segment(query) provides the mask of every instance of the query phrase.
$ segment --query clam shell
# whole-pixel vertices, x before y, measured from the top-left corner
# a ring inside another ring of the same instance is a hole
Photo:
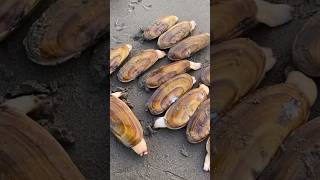
[[[154,39],[158,37],[165,32],[171,27],[177,23],[179,17],[171,15],[169,16],[164,16],[159,18],[153,22],[150,26],[145,29],[143,34],[145,39],[150,40]]]
[[[168,58],[172,60],[178,60],[185,59],[209,45],[210,41],[210,34],[208,33],[204,33],[202,34],[191,36],[187,38],[175,45],[169,50],[168,54]]]
[[[208,86],[210,86],[210,66],[209,66],[205,68],[204,68],[201,74],[201,82]]]
[[[168,109],[164,117],[165,118],[160,118],[156,120],[155,124],[155,128],[162,127],[157,124],[164,121],[165,125],[164,127],[166,127],[170,129],[179,129],[185,126],[188,122],[191,117],[195,112],[199,105],[205,100],[206,100],[209,92],[209,88],[203,84],[199,87],[191,90],[185,94]]]
[[[191,76],[188,74],[184,73],[176,76],[160,86],[153,94],[150,98],[147,103],[148,108],[151,114],[156,115],[160,114],[164,112],[176,101],[184,94],[191,89],[193,85],[195,82],[195,78]]]
[[[128,56],[132,48],[133,47],[129,44],[123,44],[116,47],[112,48],[111,47],[110,54],[110,74],[112,74],[124,61]]]
[[[249,92],[255,89],[262,79],[265,73],[266,63],[267,58],[264,53],[258,45],[249,39],[240,38],[227,41],[213,47],[211,51],[211,63],[213,75],[212,83],[213,85],[213,100],[212,109],[214,113],[220,115],[227,111],[235,104],[245,95]]]
[[[211,145],[210,141],[210,137],[209,137],[206,143],[206,147],[207,155],[206,154],[203,170],[206,171],[210,171],[210,143]]]
[[[110,127],[112,132],[116,137],[119,140],[126,146],[132,148],[134,147],[143,141],[143,130],[141,125],[140,122],[135,115],[128,106],[127,104],[126,104],[121,100],[117,97],[116,97],[112,95],[110,97]]]
[[[213,179],[226,180],[234,179],[241,180],[256,179],[274,155],[283,141],[292,131],[300,126],[307,121],[309,114],[309,102],[305,95],[294,85],[284,83],[264,88],[249,96],[242,101],[217,122],[213,127],[213,133],[215,150],[212,167],[214,168]]]
[[[211,18],[212,16],[211,23],[212,31],[213,37],[210,41],[217,42],[235,37],[251,27],[255,24],[255,17],[257,13],[257,8],[256,4],[254,0],[214,0],[211,6]]]
[[[167,31],[161,35],[158,39],[158,43],[157,43],[160,49],[166,49],[171,47],[182,40],[186,37],[192,32],[196,25],[194,21],[182,21],[172,27]]]
[[[109,10],[106,6],[106,2],[101,0],[80,1],[78,0],[58,0],[47,9],[42,15],[31,27],[24,41],[24,45],[28,56],[30,60],[38,64],[45,65],[55,65],[66,61],[72,58],[80,55],[83,50],[92,45],[105,33],[108,31],[109,22],[107,14]]]
[[[299,33],[297,34],[293,47],[293,61],[296,66],[302,71],[308,75],[310,76],[319,77],[320,75],[320,39],[318,35],[319,35],[320,31],[320,13],[317,13],[317,14],[310,18]]]
[[[121,68],[118,73],[118,79],[122,82],[129,82],[133,80],[139,76],[142,73],[148,69],[161,58],[165,57],[165,53],[162,51],[150,49],[146,50],[144,50],[139,53],[133,57],[125,64]]]
[[[0,164],[0,179],[5,180],[51,180],[63,180],[70,179],[85,180],[85,177],[81,174],[79,170],[72,161],[67,153],[64,149],[49,132],[32,119],[31,119],[19,108],[8,106],[9,104],[2,104],[0,107]],[[32,101],[28,102],[21,101],[12,103],[11,104],[21,106],[28,109],[29,108],[34,110],[36,108],[31,108],[32,104],[42,101],[32,97]]]
[[[19,24],[23,18],[24,18],[37,6],[40,1],[41,0],[29,0],[25,1],[21,0],[1,0],[0,3],[0,14],[1,18],[0,25],[0,41],[4,39],[11,32],[15,29],[16,29]]]
[[[191,69],[196,70],[200,68],[201,67],[201,63],[196,63],[186,60],[180,60],[182,61],[173,62],[169,64],[162,66],[159,68],[152,71],[145,76],[143,81],[144,81],[146,87],[151,88],[156,88],[168,81],[177,75],[184,73],[190,70]]]
[[[190,143],[198,143],[202,141],[207,138],[210,132],[210,99],[208,99],[203,102],[200,105],[189,121],[188,124],[186,132],[187,138]]]
[[[320,151],[319,147],[320,141],[320,118],[317,117],[296,130],[285,141],[272,160],[259,177],[258,180],[293,180],[312,179],[316,179],[320,176],[319,163],[319,158]],[[312,172],[312,175],[309,174]]]

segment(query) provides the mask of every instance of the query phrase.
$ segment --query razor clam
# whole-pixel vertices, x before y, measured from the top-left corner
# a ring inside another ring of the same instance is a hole
[[[319,36],[320,30],[320,13],[317,13],[317,14],[310,18],[299,33],[297,34],[293,47],[293,61],[296,66],[302,71],[308,75],[310,76],[319,77],[320,75],[320,47],[319,49],[320,44],[320,40]]]
[[[197,70],[201,67],[201,63],[196,63],[191,61],[185,60],[180,60],[182,61],[173,62],[169,64],[162,66],[159,68],[154,70],[147,74],[146,75],[143,79],[144,83],[147,88],[156,88],[178,75],[186,72],[190,70],[190,69]]]
[[[198,143],[202,141],[207,138],[210,132],[210,99],[208,99],[203,102],[200,105],[196,111],[190,119],[188,123],[187,130],[186,129],[187,140],[191,143]]]
[[[147,103],[147,106],[151,114],[156,115],[158,115],[164,112],[177,100],[184,94],[191,89],[196,80],[194,77],[186,73],[184,73],[176,76],[160,86],[153,94],[150,98]]]
[[[210,66],[206,66],[208,67],[204,68],[201,74],[201,82],[208,86],[210,86]]]
[[[11,32],[18,27],[23,18],[24,18],[30,14],[33,9],[37,6],[40,1],[41,0],[1,0],[0,3],[0,15],[1,19],[0,24],[0,41],[7,37],[9,34]]]
[[[210,137],[209,137],[206,144],[206,149],[207,153],[205,159],[203,169],[205,171],[210,171]]]
[[[154,124],[154,128],[164,128],[175,129],[179,129],[185,126],[200,104],[205,100],[206,100],[209,93],[209,88],[203,84],[202,83],[199,87],[191,90],[185,94],[168,109],[164,117],[157,118]]]
[[[124,61],[128,56],[131,50],[132,50],[132,46],[129,44],[123,44],[116,47],[112,48],[111,47],[110,54],[110,74],[112,74]]]
[[[213,85],[213,98],[212,111],[219,116],[228,110],[249,92],[255,89],[263,78],[266,72],[272,68],[276,61],[273,56],[271,49],[259,47],[256,43],[248,39],[243,38],[239,38],[223,42],[213,47],[211,51],[211,63],[213,75],[212,83]]]
[[[112,132],[118,140],[119,140],[126,146],[130,148],[135,151],[135,152],[141,156],[146,155],[148,154],[147,150],[147,146],[146,142],[143,137],[143,130],[141,125],[140,122],[135,115],[128,106],[127,104],[126,104],[121,100],[118,98],[123,95],[122,94],[121,92],[116,92],[111,94],[110,99],[110,127]]]
[[[202,34],[191,36],[178,43],[171,48],[170,49],[168,53],[168,58],[172,60],[178,60],[185,59],[209,45],[210,41],[210,34],[208,33],[204,33]]]
[[[271,27],[279,26],[291,20],[293,8],[291,6],[283,4],[276,4],[272,3],[262,0],[214,0],[212,4],[211,17],[215,17],[211,19],[211,27],[214,27],[212,33],[214,37],[210,41],[217,42],[221,41],[235,37],[239,35],[246,30],[254,26],[258,23],[263,23]]]
[[[166,55],[165,52],[158,50],[148,49],[142,51],[133,57],[125,64],[121,68],[118,73],[118,79],[122,82],[129,82],[133,80],[139,76],[142,73],[148,69],[155,63]]]
[[[85,178],[71,160],[69,156],[53,136],[50,135],[49,132],[28,116],[26,114],[40,109],[50,103],[50,98],[44,95],[32,95],[28,96],[22,96],[12,99],[6,101],[0,105],[0,176],[0,180],[7,180],[69,180],[74,179],[81,180],[85,180]]]
[[[177,23],[178,19],[178,17],[176,16],[170,15],[172,16],[164,16],[159,18],[148,27],[145,29],[143,35],[145,39],[150,40],[154,39],[158,37],[165,32],[171,27]]]
[[[320,175],[319,167],[320,163],[319,159],[320,149],[319,147],[320,143],[320,118],[317,117],[296,130],[287,138],[282,146],[267,167],[259,177],[258,180],[295,180],[312,179],[316,180]]]
[[[31,27],[24,41],[24,45],[29,59],[34,62],[41,65],[55,65],[66,61],[72,58],[80,55],[83,50],[92,45],[103,35],[108,31],[109,22],[107,14],[110,8],[106,8],[106,1],[100,0],[81,1],[77,0],[58,0],[49,7],[42,15]]]
[[[160,36],[157,43],[160,49],[166,49],[171,47],[182,40],[190,34],[194,29],[196,25],[195,21],[182,21],[172,27],[167,31]]]
[[[263,88],[246,98],[232,109],[213,126],[213,132],[215,151],[213,159],[213,172],[212,178],[222,180],[241,180],[256,179],[267,165],[287,136],[294,130],[306,122],[310,112],[310,108],[313,104],[317,96],[317,88],[314,82],[303,74],[297,71],[293,71],[289,73],[286,83],[279,84]]]

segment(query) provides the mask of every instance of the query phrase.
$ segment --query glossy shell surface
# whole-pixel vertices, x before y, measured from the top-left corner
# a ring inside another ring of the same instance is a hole
[[[210,99],[208,99],[203,102],[200,105],[189,121],[188,124],[186,132],[187,138],[190,143],[198,143],[206,139],[208,136],[210,132]]]
[[[200,34],[192,36],[191,36],[178,43],[171,48],[170,49],[168,53],[168,58],[172,60],[178,60],[185,59],[189,57],[195,53],[208,46],[210,42],[210,34],[208,33],[202,33],[204,34]]]
[[[131,50],[132,46],[130,45],[123,44],[116,47],[112,48],[111,47],[110,54],[110,74],[112,74],[124,61],[128,56]]]
[[[145,39],[150,40],[154,39],[158,37],[165,32],[171,27],[177,23],[178,19],[178,17],[171,15],[169,16],[164,16],[159,18],[153,22],[150,26],[145,29],[143,34]]]
[[[165,83],[160,86],[153,94],[148,101],[147,105],[149,110],[152,114],[156,115],[160,114],[164,112],[175,102],[184,94],[192,88],[194,81],[192,76],[188,74],[184,73],[186,74],[181,74],[174,77]]]
[[[267,165],[287,136],[294,130],[306,122],[309,115],[309,104],[307,98],[295,86],[283,83],[264,88],[249,96],[236,106],[217,122],[213,127],[214,154],[212,163],[213,171],[212,179],[229,180],[234,179],[241,180],[256,179]]]

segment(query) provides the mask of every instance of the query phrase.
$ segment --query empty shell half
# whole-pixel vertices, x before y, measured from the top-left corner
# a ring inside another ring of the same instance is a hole
[[[132,46],[129,44],[123,44],[116,47],[112,48],[111,47],[110,54],[110,74],[112,74],[124,61],[128,56],[131,50],[132,50]]]
[[[240,100],[245,95],[256,88],[265,75],[265,72],[272,68],[275,62],[271,49],[262,48],[252,41],[244,38],[239,38],[220,43],[212,48],[211,52],[211,62],[213,77],[212,75],[213,93],[212,111],[219,116],[228,110]]]
[[[196,80],[194,77],[186,73],[184,73],[176,76],[160,86],[153,94],[150,98],[147,103],[148,108],[151,114],[156,115],[160,114],[164,112],[175,102],[184,94],[191,89]]]
[[[185,126],[188,122],[191,117],[195,112],[199,105],[205,100],[206,100],[209,93],[209,88],[203,84],[202,83],[199,87],[191,90],[185,94],[168,109],[164,117],[160,117],[155,121],[154,128],[164,128],[175,129],[179,129]]]
[[[310,18],[299,33],[297,34],[293,47],[293,61],[298,68],[305,73],[310,76],[319,77],[320,75],[320,47],[319,49],[320,43],[320,39],[319,35],[320,31],[320,13],[317,13],[317,14]]]
[[[180,60],[182,61],[173,62],[169,64],[162,66],[161,67],[150,72],[143,77],[143,81],[146,87],[149,88],[156,88],[168,81],[177,75],[184,73],[190,70],[190,69],[197,70],[201,68],[201,63],[196,63],[191,61],[185,60]]]
[[[171,27],[177,23],[178,19],[178,17],[176,16],[170,15],[172,16],[165,16],[161,17],[151,24],[150,26],[145,29],[143,34],[145,39],[150,40],[154,39],[158,37],[165,32]]]
[[[284,143],[279,150],[267,167],[260,176],[257,180],[295,180],[312,179],[316,179],[320,176],[319,161],[320,147],[319,149],[320,139],[320,118],[318,117],[313,119],[301,127],[294,131],[294,133],[286,139]]]
[[[139,121],[135,115],[128,106],[128,105],[118,98],[122,95],[120,92],[115,92],[117,93],[113,93],[110,97],[110,127],[112,132],[116,137],[118,139],[126,146],[133,149],[136,153],[142,156],[147,154],[147,146],[145,141],[143,137],[143,130],[141,125]]]
[[[210,40],[214,42],[219,42],[224,40],[233,38],[239,35],[243,32],[253,27],[258,23],[263,23],[267,25],[272,27],[280,25],[286,23],[292,19],[292,13],[293,8],[287,5],[283,4],[275,4],[262,0],[235,0],[229,1],[219,0],[215,0],[211,5],[212,10],[211,13],[211,17],[216,17],[211,19],[211,27],[215,27],[212,33],[214,37]]]
[[[208,99],[203,102],[200,105],[189,121],[188,124],[186,132],[187,138],[190,143],[198,143],[202,141],[207,138],[210,132],[210,99]]]
[[[210,141],[210,137],[209,137],[206,144],[206,149],[207,153],[205,158],[203,170],[206,171],[210,171],[210,143],[211,145]]]
[[[165,52],[159,50],[147,49],[149,50],[144,50],[139,53],[130,59],[121,68],[118,73],[118,79],[122,82],[129,82],[135,79],[142,73],[148,69],[155,63],[166,55]]]
[[[172,60],[178,60],[185,59],[189,57],[195,53],[208,46],[210,42],[210,34],[208,33],[204,33],[202,34],[191,36],[187,38],[175,45],[169,50],[168,54],[168,58],[169,58]]]
[[[40,1],[41,0],[29,0],[25,1],[17,0],[1,0],[0,3],[0,12],[1,16],[0,27],[0,41],[4,39],[11,32],[18,26],[22,19],[26,17]]]
[[[208,86],[210,86],[210,66],[209,66],[205,68],[204,68],[201,74],[201,82]]]
[[[212,167],[214,168],[213,179],[226,180],[236,179],[241,180],[256,179],[267,165],[285,139],[292,131],[300,126],[307,121],[312,103],[317,96],[312,96],[310,100],[310,95],[317,91],[315,83],[310,79],[299,72],[290,72],[286,83],[284,83],[262,88],[246,98],[237,105],[216,123],[213,127],[213,133],[215,150]],[[302,86],[307,84],[307,87]]]
[[[160,36],[157,43],[160,49],[166,49],[171,47],[182,40],[190,34],[194,29],[196,25],[195,21],[183,21],[178,23],[172,27],[167,31]]]
[[[30,60],[38,64],[45,65],[55,65],[66,61],[81,54],[81,52],[94,43],[108,31],[109,21],[107,16],[109,8],[106,8],[106,1],[98,0],[83,1],[75,0],[59,0],[54,2],[31,27],[24,41],[24,45],[28,56]]]

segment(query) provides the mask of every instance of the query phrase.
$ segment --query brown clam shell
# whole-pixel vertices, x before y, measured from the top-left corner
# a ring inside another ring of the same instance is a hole
[[[128,106],[128,105],[118,98],[111,95],[110,98],[110,127],[112,132],[125,146],[129,147],[133,147],[139,143],[143,138],[143,130],[141,125],[140,122],[132,111]]]
[[[149,50],[144,50],[139,53],[130,59],[129,59],[127,63],[122,66],[118,73],[118,79],[122,82],[129,82],[135,79],[142,73],[148,69],[161,58],[165,56],[164,52],[158,50],[148,49]]]
[[[32,119],[18,109],[5,105],[0,105],[0,174],[0,180],[65,180],[70,179],[85,180],[85,177],[80,172],[64,149],[49,132]],[[27,102],[26,108],[30,108],[29,104],[38,103],[42,100],[34,97],[31,102]],[[20,101],[18,105],[25,103]],[[10,104],[14,105],[15,103]]]
[[[212,16],[211,23],[213,37],[210,41],[216,42],[232,38],[237,36],[255,24],[255,19],[257,12],[257,8],[256,4],[254,0],[213,0],[213,3],[211,5],[211,18]]]
[[[319,35],[320,31],[320,13],[317,13],[317,14],[310,18],[299,33],[297,34],[293,47],[293,61],[296,66],[302,71],[308,75],[310,76],[319,77],[320,75],[320,39]]]
[[[210,99],[208,99],[203,102],[200,105],[189,121],[188,124],[186,132],[187,138],[190,143],[197,143],[201,142],[208,137],[208,136],[210,132]]]
[[[225,180],[235,179],[240,180],[256,179],[272,158],[283,141],[292,131],[300,126],[307,121],[309,114],[309,110],[310,106],[307,97],[295,86],[290,84],[285,83],[267,87],[262,89],[244,99],[241,103],[237,105],[216,123],[213,127],[213,138],[215,152],[213,158],[213,162],[212,166],[215,172],[210,176],[214,179]]]
[[[209,66],[205,68],[204,68],[201,74],[201,82],[208,86],[210,86],[210,66]]]
[[[184,94],[191,89],[195,81],[195,78],[190,75],[186,73],[184,73],[176,76],[160,86],[153,94],[150,98],[147,103],[148,108],[151,114],[156,115],[160,114],[164,112],[176,101]]]
[[[284,143],[279,150],[267,167],[259,177],[258,180],[293,180],[312,179],[316,180],[320,175],[320,170],[319,168],[320,164],[319,157],[320,151],[319,147],[320,141],[320,118],[317,117],[296,130],[286,139]]]
[[[186,37],[192,32],[195,27],[195,22],[193,21],[183,21],[178,23],[172,27],[167,31],[160,36],[157,43],[160,49],[166,49],[171,47],[182,40]]]
[[[200,104],[205,100],[206,100],[208,95],[209,89],[203,84],[199,87],[191,90],[185,94],[168,109],[164,117],[167,128],[172,129],[179,129],[185,126],[188,122],[191,117],[195,112]]]
[[[145,39],[150,40],[154,39],[158,37],[165,32],[171,27],[177,23],[179,17],[171,15],[169,16],[164,16],[159,18],[153,22],[150,26],[145,29],[143,34]]]
[[[248,39],[240,38],[227,41],[213,47],[211,51],[211,64],[213,71],[213,77],[212,81],[213,87],[213,98],[212,109],[214,113],[220,115],[227,111],[245,95],[250,91],[254,90],[260,82],[264,75],[265,68],[266,64],[266,58],[263,52],[259,46],[255,43]]]
[[[29,31],[24,41],[24,45],[29,59],[38,64],[45,65],[55,65],[66,61],[81,54],[83,50],[92,45],[105,33],[108,31],[109,21],[107,16],[109,8],[106,8],[106,1],[100,0],[81,1],[77,0],[58,0],[50,6],[32,26]]]
[[[110,54],[110,74],[112,74],[124,61],[128,56],[132,48],[132,46],[128,44],[123,44],[116,47],[112,48],[111,47]]]
[[[36,6],[41,1],[39,0],[1,0],[0,3],[0,15],[1,19],[0,24],[0,41],[4,39],[11,32],[18,26],[22,19],[26,17]]]
[[[175,45],[169,50],[168,54],[168,58],[172,60],[178,60],[185,59],[189,57],[195,53],[206,47],[210,44],[210,34],[208,33],[204,33],[202,34],[191,36],[187,38]]]
[[[196,70],[200,68],[201,67],[201,63],[196,63],[186,60],[180,60],[182,61],[173,62],[169,64],[162,66],[161,67],[150,72],[144,77],[144,83],[147,88],[156,88],[168,81],[174,77],[178,75],[186,72],[190,70],[191,69]]]

